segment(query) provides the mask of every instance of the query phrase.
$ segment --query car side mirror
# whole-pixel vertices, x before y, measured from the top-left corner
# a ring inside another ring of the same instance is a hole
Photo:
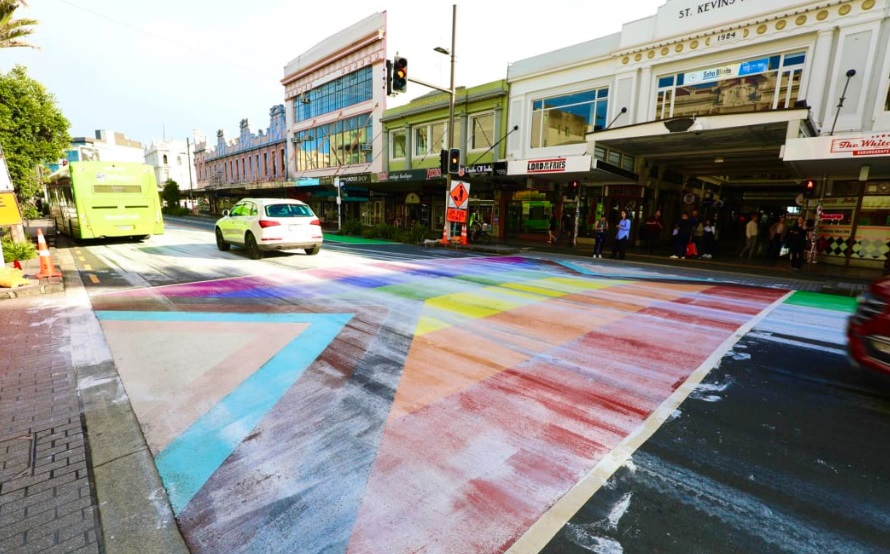
[[[231,212],[227,209],[224,209],[222,212],[222,216],[224,217],[229,215],[230,213]]]

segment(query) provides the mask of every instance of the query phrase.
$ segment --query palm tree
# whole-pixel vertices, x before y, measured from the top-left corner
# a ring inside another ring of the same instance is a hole
[[[30,26],[36,25],[39,21],[32,19],[13,19],[14,12],[20,6],[28,6],[24,0],[0,0],[0,48],[28,47],[33,48],[37,47],[22,40],[25,37],[32,34],[33,30]]]

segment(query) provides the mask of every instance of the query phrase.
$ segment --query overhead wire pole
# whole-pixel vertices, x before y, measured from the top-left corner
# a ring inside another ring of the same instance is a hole
[[[453,5],[451,44],[450,53],[450,75],[449,98],[449,138],[448,145],[449,151],[454,148],[454,140],[455,132],[454,128],[455,110],[455,54],[456,32],[457,4]],[[446,185],[445,216],[443,236],[443,242],[448,242],[451,237],[451,227],[450,223],[447,219],[447,214],[448,198],[451,190],[452,178],[451,171],[446,171]]]

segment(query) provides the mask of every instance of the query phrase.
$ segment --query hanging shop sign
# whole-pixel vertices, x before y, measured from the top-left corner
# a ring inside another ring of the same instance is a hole
[[[589,172],[591,169],[591,156],[581,156],[557,157],[512,161],[508,162],[508,174],[513,175],[527,175],[550,174],[581,172]]]
[[[846,155],[855,157],[876,156],[883,156],[890,155],[890,133],[877,133],[858,137],[850,137],[832,140],[830,150],[832,154]]]
[[[22,225],[23,221],[22,216],[16,196],[14,192],[0,192],[0,226]]]

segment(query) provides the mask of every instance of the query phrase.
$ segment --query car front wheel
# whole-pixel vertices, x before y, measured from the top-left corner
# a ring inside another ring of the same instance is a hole
[[[319,252],[320,248],[319,247],[316,247],[312,248],[306,248],[305,251],[306,255],[311,255],[309,256],[315,255]]]
[[[221,231],[218,227],[215,232],[216,244],[220,251],[228,251],[230,248],[230,246],[224,239]]]
[[[252,233],[248,233],[245,240],[245,245],[248,254],[251,259],[257,260],[262,259],[264,253],[260,249],[253,234]]]

